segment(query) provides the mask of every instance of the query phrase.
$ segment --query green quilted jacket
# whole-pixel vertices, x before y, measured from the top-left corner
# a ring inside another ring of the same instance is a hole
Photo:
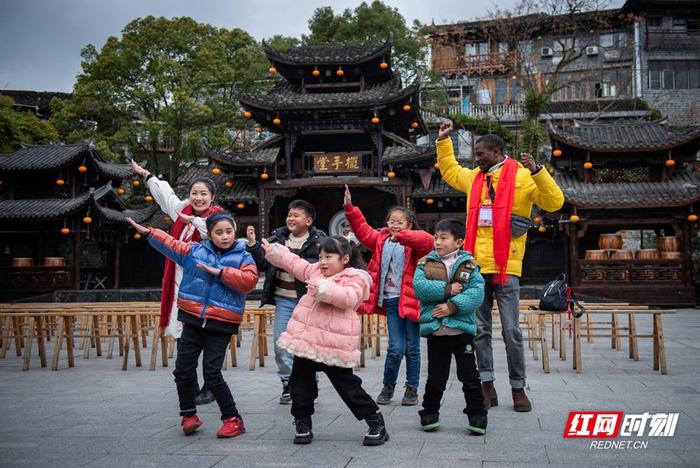
[[[419,261],[414,277],[413,282],[415,293],[421,304],[420,313],[420,335],[424,337],[433,333],[439,329],[441,322],[447,327],[463,331],[475,337],[477,332],[476,313],[484,298],[484,280],[472,255],[468,251],[459,250],[457,261],[452,267],[448,277],[445,267],[435,250]],[[439,319],[432,316],[433,309],[440,303],[446,303],[453,313],[446,317]],[[460,294],[450,297],[446,294],[446,288],[448,284],[456,281],[462,283],[464,289]]]

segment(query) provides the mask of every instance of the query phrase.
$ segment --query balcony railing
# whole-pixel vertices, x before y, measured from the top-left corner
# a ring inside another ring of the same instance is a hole
[[[646,51],[693,51],[697,52],[700,48],[700,31],[648,31],[646,35],[645,48]]]
[[[432,68],[439,73],[444,74],[453,74],[478,75],[500,73],[504,73],[508,71],[511,64],[511,58],[510,54],[502,53],[491,53],[489,54],[477,55],[471,56],[465,55],[441,57],[434,57],[432,61]]]

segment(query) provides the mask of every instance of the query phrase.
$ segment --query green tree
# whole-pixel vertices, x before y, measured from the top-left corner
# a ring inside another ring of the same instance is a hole
[[[428,66],[426,61],[427,53],[427,42],[419,33],[422,27],[418,20],[408,27],[405,19],[396,8],[392,8],[380,1],[376,0],[369,4],[363,2],[353,10],[347,9],[336,15],[331,7],[317,8],[308,23],[310,34],[302,37],[303,45],[323,45],[329,43],[361,44],[371,42],[380,42],[387,39],[390,32],[393,36],[393,49],[392,54],[394,65],[408,81],[419,75],[428,75]]]
[[[74,88],[73,99],[69,102],[53,101],[54,122],[63,139],[70,141],[93,138],[98,148],[113,159],[119,159],[124,154],[145,155],[156,172],[167,172],[172,181],[177,178],[181,164],[201,154],[203,139],[216,148],[231,144],[230,129],[240,126],[242,118],[234,92],[236,87],[250,89],[267,68],[261,46],[247,33],[239,29],[227,30],[200,23],[188,17],[168,19],[149,16],[131,21],[124,29],[121,37],[110,37],[99,51],[91,44],[82,49],[82,69]],[[173,149],[168,157],[156,150],[164,141]]]
[[[13,110],[14,101],[11,97],[0,95],[0,154],[13,152],[20,148],[20,143],[35,144],[46,144],[57,139],[58,135],[56,130],[50,122],[40,119],[32,113]]]

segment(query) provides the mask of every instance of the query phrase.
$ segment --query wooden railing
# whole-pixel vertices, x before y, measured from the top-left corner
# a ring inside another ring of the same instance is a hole
[[[432,62],[432,69],[437,72],[443,74],[458,74],[475,75],[499,73],[507,72],[511,65],[512,59],[511,54],[501,53],[491,53],[489,54],[477,55],[473,56],[467,55],[459,55],[440,57],[433,57]]]
[[[695,51],[700,50],[700,31],[648,31],[646,35],[645,48],[646,51]]]

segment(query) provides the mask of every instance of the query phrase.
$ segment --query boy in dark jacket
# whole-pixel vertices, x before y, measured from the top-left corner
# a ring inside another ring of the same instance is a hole
[[[484,435],[487,424],[487,412],[484,408],[482,390],[474,352],[474,338],[476,334],[476,311],[483,301],[484,291],[484,280],[471,254],[461,249],[465,233],[464,225],[453,219],[443,219],[435,225],[435,249],[418,262],[413,284],[416,296],[421,301],[420,326],[420,335],[427,338],[428,350],[428,374],[423,402],[423,409],[419,412],[423,431],[432,431],[440,426],[439,415],[440,404],[449,376],[452,355],[456,356],[457,378],[462,384],[466,406],[463,412],[468,415],[470,433]]]
[[[248,240],[247,249],[253,256],[259,271],[264,271],[266,275],[262,295],[261,305],[272,304],[276,305],[273,330],[275,358],[278,368],[278,374],[282,382],[283,389],[279,404],[291,404],[291,397],[288,383],[292,368],[293,356],[278,346],[277,341],[280,335],[285,331],[293,311],[299,300],[307,291],[305,283],[297,280],[287,272],[276,267],[265,260],[263,249],[256,239],[256,235],[254,226],[248,226],[246,234]],[[271,243],[279,243],[289,248],[291,252],[311,263],[318,262],[318,254],[317,245],[320,238],[325,237],[325,233],[317,229],[312,225],[315,217],[315,207],[305,200],[294,200],[289,204],[286,226],[275,229],[267,240]]]

